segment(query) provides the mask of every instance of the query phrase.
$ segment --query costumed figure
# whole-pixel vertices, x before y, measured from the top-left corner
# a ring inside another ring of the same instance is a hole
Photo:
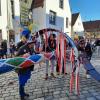
[[[87,51],[90,50],[90,45],[88,44],[86,45],[86,47],[85,47],[85,40],[84,39],[80,39],[79,43],[78,43],[79,45],[78,45],[78,51],[79,51],[79,61],[80,61],[80,63],[82,63],[83,64],[82,60],[83,61],[82,57],[83,58],[83,56],[87,57],[89,61],[90,61],[92,55],[91,55],[91,51]],[[86,71],[86,76],[87,78],[90,78],[90,75],[88,75],[88,72]],[[90,54],[86,53],[89,52]],[[89,49],[88,46],[89,46]],[[90,55],[91,55],[91,56]],[[89,58],[88,57],[89,57]]]
[[[27,56],[32,55],[33,51],[33,42],[27,43],[26,43],[29,37],[30,31],[23,31],[22,34],[22,40],[18,43],[17,48],[18,51],[17,52],[16,56],[29,57]],[[26,84],[28,79],[30,79],[31,75],[31,71],[33,71],[34,67],[34,65],[33,65],[28,68],[21,69],[17,70],[19,81],[19,92],[21,100],[25,100],[25,97],[28,97],[29,95],[25,93],[24,88],[25,84]]]
[[[81,57],[84,53],[85,55],[85,40],[84,39],[80,39],[78,43],[77,49],[78,47],[79,59],[81,63],[82,61],[82,57]]]

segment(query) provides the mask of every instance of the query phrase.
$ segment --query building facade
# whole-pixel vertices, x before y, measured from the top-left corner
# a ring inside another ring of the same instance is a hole
[[[84,29],[83,24],[80,13],[76,13],[72,14],[72,37],[74,37],[76,35],[80,36],[84,36]]]
[[[83,22],[84,27],[85,31],[85,37],[89,39],[93,39],[98,38],[100,39],[100,20],[96,20],[94,21],[89,21]]]
[[[27,26],[28,26],[29,19],[30,15],[29,17],[30,13],[30,9],[32,2],[32,0],[20,0],[20,20],[21,26],[24,26],[22,27]]]
[[[0,40],[7,40],[9,42],[12,38],[15,42],[16,43],[20,41],[20,36],[21,28],[25,26],[26,22],[28,22],[29,11],[32,1],[33,0],[0,0]]]
[[[37,24],[37,26],[34,31],[37,31],[44,28],[53,28],[63,31],[61,32],[66,32],[70,37],[71,35],[71,13],[69,4],[69,0],[53,0],[53,3],[52,0],[33,0],[32,3],[31,7],[33,18],[33,23]]]
[[[9,42],[12,38],[15,42],[15,36],[16,38],[15,34],[16,36],[15,31],[16,30],[14,30],[16,26],[15,23],[17,23],[16,20],[16,16],[20,17],[18,16],[20,16],[19,11],[19,0],[0,0],[0,31],[1,35],[0,33],[1,37],[0,36],[1,39],[0,40],[7,40]]]
[[[12,20],[12,12],[10,8],[11,8],[11,4],[10,0],[0,0],[0,40],[7,40],[9,37],[8,33],[10,32],[8,31],[13,29]]]

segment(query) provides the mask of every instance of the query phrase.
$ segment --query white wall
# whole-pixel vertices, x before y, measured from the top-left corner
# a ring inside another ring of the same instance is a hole
[[[45,14],[44,10],[46,10],[41,7],[37,8],[36,8],[32,11],[33,13],[33,23],[35,24],[33,28],[33,31],[31,32],[33,32],[37,31],[46,27],[45,20]]]
[[[44,0],[44,7],[42,8],[43,7],[36,8],[32,11],[33,13],[33,19],[38,26],[38,31],[39,29],[48,28],[53,28],[61,30],[64,32],[70,33],[68,34],[70,37],[71,29],[71,13],[69,5],[69,0],[64,0],[64,9],[59,8],[59,0],[52,0],[54,1],[50,0]],[[53,25],[49,24],[49,11],[51,10],[55,12],[56,12],[57,16],[57,20],[56,25]],[[69,19],[69,26],[70,27],[66,28],[66,17],[70,18]]]
[[[46,3],[45,0],[44,1],[44,6],[43,7],[39,7],[32,10],[33,23],[35,24],[32,32],[38,31],[38,30],[46,28],[46,16],[45,11],[46,13],[46,9],[45,6],[46,8],[45,3]]]
[[[64,32],[70,33],[67,35],[70,35],[71,29],[71,23],[70,25],[71,21],[71,13],[69,5],[69,0],[64,0],[64,8],[63,9],[59,8],[59,0],[53,0],[53,3],[52,0],[46,0],[46,23],[47,27],[55,28],[63,31]],[[55,12],[56,12],[57,18],[57,20],[56,25],[50,25],[49,22],[49,11],[51,10]],[[69,21],[68,23],[70,24],[68,28],[66,28],[66,17],[68,17]]]
[[[7,0],[1,0],[1,10],[0,23],[0,28],[2,31],[2,38],[7,40],[7,28],[6,30],[7,24]]]
[[[1,0],[1,10],[0,23],[0,28],[2,31],[2,39],[6,39],[7,40],[9,38],[7,34],[7,30],[13,29],[12,17],[11,4],[10,0]]]
[[[18,43],[20,40],[20,4],[19,0],[14,0],[14,10],[15,18],[13,22],[15,33],[15,43]]]
[[[15,16],[20,16],[20,4],[19,0],[14,0],[14,8]]]
[[[79,15],[76,21],[76,22],[73,27],[73,32],[77,32],[75,33],[79,35],[79,36],[83,36],[84,34],[84,29],[82,21],[81,16]]]
[[[63,0],[65,1],[64,5],[65,3],[64,7],[65,5],[65,12],[63,13],[66,13],[64,24],[64,32],[67,32],[68,35],[71,36],[71,11],[69,3],[69,0]],[[69,21],[68,22],[68,28],[66,28],[66,16],[67,16]]]

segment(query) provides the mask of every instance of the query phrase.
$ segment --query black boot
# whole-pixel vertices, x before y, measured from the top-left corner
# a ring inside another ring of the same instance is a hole
[[[28,97],[29,97],[29,94],[25,93],[25,96]]]
[[[21,100],[25,100],[25,97],[23,96],[20,97]]]
[[[20,100],[27,100],[25,98],[26,96],[26,98],[29,97],[29,94],[26,94],[25,92],[24,96],[19,97],[22,99]]]

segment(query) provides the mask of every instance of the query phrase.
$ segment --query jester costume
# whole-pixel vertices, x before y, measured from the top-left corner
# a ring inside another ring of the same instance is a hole
[[[31,76],[31,71],[33,71],[34,67],[34,65],[30,66],[29,68],[21,69],[17,70],[19,81],[19,92],[21,99],[21,100],[25,100],[25,96],[29,97],[27,96],[30,96],[24,92],[24,87],[27,82],[28,78],[29,80]],[[17,44],[17,48],[18,52],[17,51],[17,56],[22,56],[27,53],[29,53],[31,56],[33,52],[32,50],[32,46],[31,48],[30,46],[32,42],[28,44],[24,43],[27,41],[24,41],[23,40],[21,41]],[[26,36],[25,38],[26,35],[24,37],[22,36],[24,39],[25,40],[26,37],[27,38]]]

